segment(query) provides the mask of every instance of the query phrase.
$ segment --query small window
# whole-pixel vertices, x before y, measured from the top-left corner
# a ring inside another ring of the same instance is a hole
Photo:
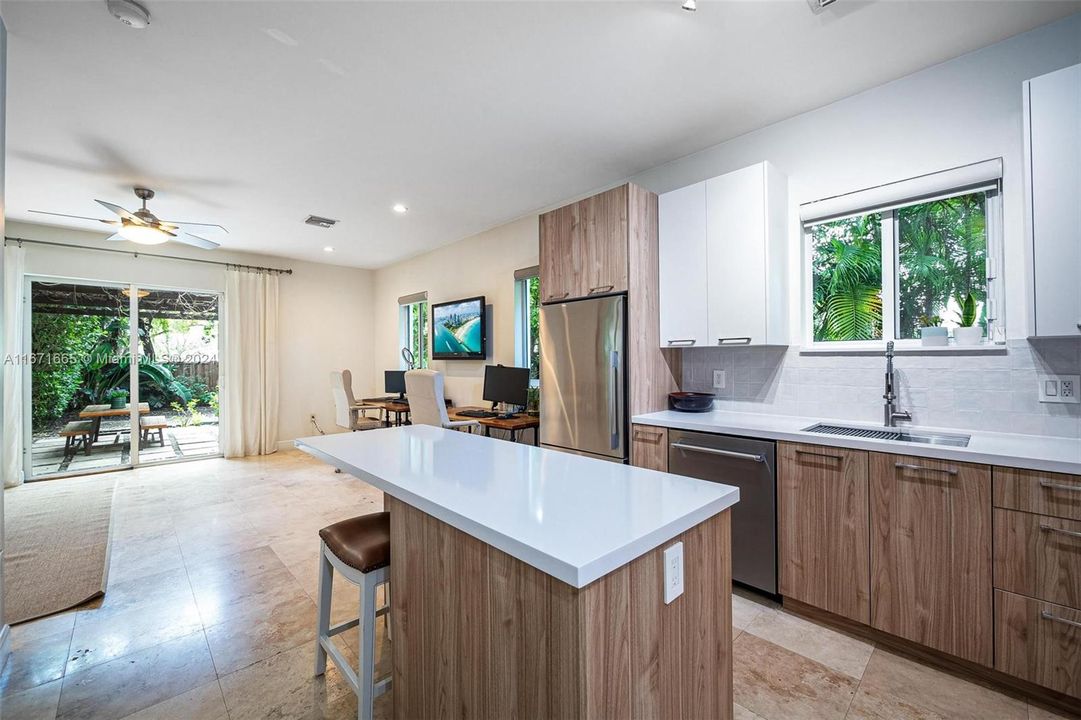
[[[539,277],[535,273],[522,278],[521,274],[529,271],[519,271],[516,275],[515,285],[516,295],[516,353],[515,362],[518,367],[529,367],[531,385],[535,386],[539,384],[539,364],[540,348],[539,325]]]
[[[429,345],[428,306],[427,299],[400,305],[400,315],[399,344],[402,349],[408,348],[413,356],[416,368],[427,368],[429,364]],[[402,368],[406,364],[403,357]]]
[[[872,343],[887,340],[919,342],[922,327],[928,324],[954,329],[965,324],[983,327],[988,342],[1000,342],[1005,338],[1001,320],[994,315],[1001,286],[993,272],[1001,246],[997,216],[1000,211],[998,181],[965,190],[936,192],[932,198],[914,202],[892,202],[881,209],[805,221],[804,228],[809,280],[808,317],[809,339],[813,344]],[[810,205],[830,203],[838,207],[843,197]],[[927,183],[933,176],[915,179]]]

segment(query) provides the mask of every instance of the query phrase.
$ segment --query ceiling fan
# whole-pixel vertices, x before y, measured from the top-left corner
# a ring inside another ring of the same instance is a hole
[[[136,243],[150,245],[160,244],[172,240],[204,249],[215,249],[219,247],[218,243],[195,234],[187,228],[197,229],[201,232],[228,232],[223,226],[211,223],[198,223],[160,220],[147,209],[146,203],[155,196],[154,190],[135,186],[134,193],[142,202],[141,208],[131,212],[115,204],[100,200],[94,201],[117,215],[120,219],[104,219],[35,210],[29,210],[33,213],[95,221],[117,227],[116,233],[105,239],[111,241],[129,240]]]

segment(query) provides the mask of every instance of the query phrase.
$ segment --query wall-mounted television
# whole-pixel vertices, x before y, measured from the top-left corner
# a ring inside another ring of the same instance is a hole
[[[484,296],[435,304],[431,305],[432,315],[432,358],[448,360],[453,359],[484,359],[486,355],[486,333],[485,300]]]

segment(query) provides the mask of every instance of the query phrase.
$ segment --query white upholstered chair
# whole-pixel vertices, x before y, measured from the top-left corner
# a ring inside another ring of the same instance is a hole
[[[444,392],[444,379],[441,373],[431,370],[408,370],[405,375],[406,391],[409,402],[411,423],[430,425],[438,427],[458,429],[479,426],[476,420],[458,421],[451,421],[448,416]]]
[[[331,386],[335,407],[335,421],[338,426],[352,431],[367,430],[382,427],[383,423],[379,417],[369,417],[366,412],[371,411],[381,412],[379,407],[357,402],[352,391],[351,372],[347,369],[340,371],[331,371],[330,376]]]

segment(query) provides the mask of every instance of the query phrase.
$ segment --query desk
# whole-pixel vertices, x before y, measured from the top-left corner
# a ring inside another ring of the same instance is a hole
[[[380,398],[367,398],[361,400],[361,403],[375,407],[381,408],[388,414],[384,424],[388,427],[392,425],[389,414],[393,413],[395,417],[394,426],[398,427],[410,424],[409,416],[410,412],[410,407],[409,403],[396,400],[387,400]],[[445,400],[449,410],[451,405],[450,400]]]
[[[461,410],[487,410],[487,408],[475,407],[463,407],[459,408],[450,408],[447,413],[452,421],[478,421],[484,428],[484,436],[489,437],[492,428],[509,431],[511,442],[517,442],[517,432],[528,429],[533,429],[533,444],[538,446],[539,418],[522,413],[508,419],[498,418],[479,418],[460,415]]]
[[[99,404],[89,405],[79,412],[79,417],[85,419],[91,419],[93,422],[93,429],[92,442],[97,442],[100,432],[100,427],[102,418],[109,417],[120,417],[130,415],[131,406],[129,402],[122,408],[113,408],[108,404]],[[149,414],[150,410],[148,403],[140,402],[138,408],[139,415],[144,415]]]

